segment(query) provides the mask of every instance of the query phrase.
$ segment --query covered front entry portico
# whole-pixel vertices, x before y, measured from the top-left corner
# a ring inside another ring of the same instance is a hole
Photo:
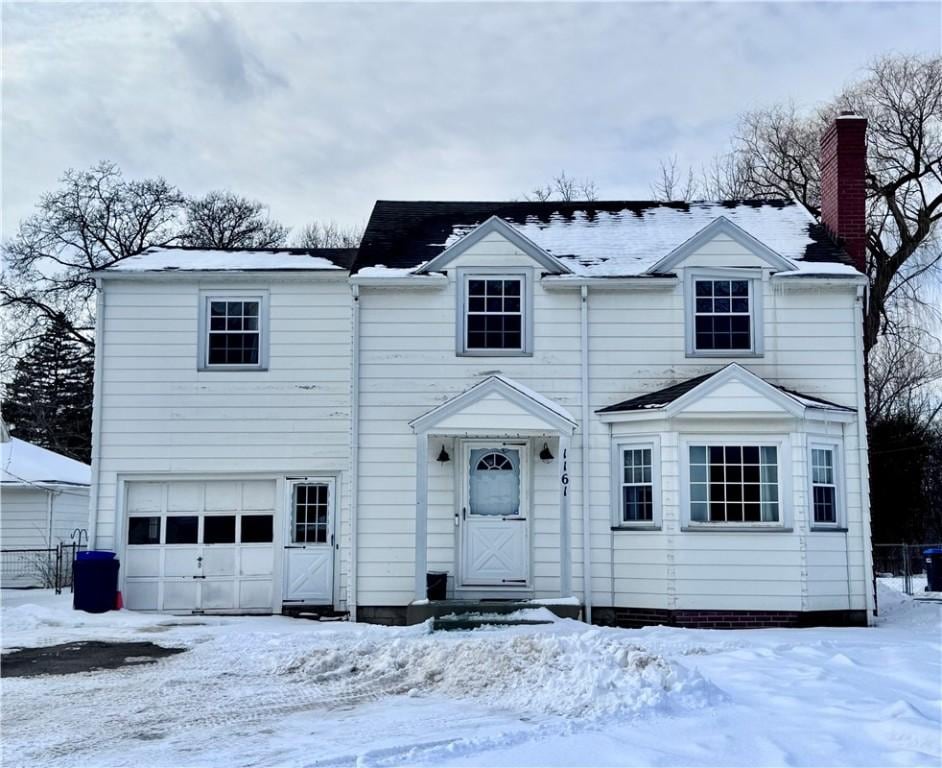
[[[449,596],[458,599],[568,597],[572,591],[568,468],[570,440],[577,424],[564,408],[526,387],[503,376],[491,376],[410,423],[416,437],[415,599],[424,602],[427,595],[426,575],[429,569],[429,475],[430,459],[436,459],[439,467],[449,467],[436,476],[434,513],[435,533],[433,566],[448,571]],[[541,552],[542,570],[534,572],[534,551]],[[534,534],[538,523],[540,533],[536,547]],[[548,554],[547,541],[554,551]],[[451,542],[451,550],[441,542]]]

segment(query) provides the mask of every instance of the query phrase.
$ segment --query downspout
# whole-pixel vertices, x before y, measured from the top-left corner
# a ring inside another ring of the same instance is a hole
[[[105,295],[102,280],[96,278],[96,315],[94,339],[94,359],[92,421],[91,483],[90,487],[88,549],[95,549],[97,542],[97,532],[101,451],[102,394],[104,330]]]
[[[54,491],[51,489],[47,489],[47,547],[52,548],[53,525],[54,505]]]
[[[589,394],[588,299],[588,285],[581,285],[581,390],[582,412],[582,507],[583,575],[584,609],[586,622],[592,624],[592,588],[590,506],[590,430],[591,432]]]
[[[866,400],[864,367],[863,332],[864,324],[864,286],[858,286],[855,301],[855,320],[858,330],[855,336],[855,351],[857,371],[856,377],[858,424],[858,456],[861,508],[861,530],[863,573],[863,587],[868,626],[872,622],[875,609],[870,524],[869,465],[867,443]]]
[[[359,427],[359,357],[360,325],[359,286],[355,284],[352,287],[352,351],[351,424],[351,475],[350,564],[348,594],[348,608],[350,621],[357,621],[357,597],[358,509],[359,466],[358,459]]]

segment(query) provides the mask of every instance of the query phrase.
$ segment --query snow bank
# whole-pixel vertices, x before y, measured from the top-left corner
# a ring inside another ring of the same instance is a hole
[[[514,633],[477,632],[398,637],[364,637],[312,654],[309,650],[276,664],[276,674],[302,679],[317,686],[344,678],[348,685],[373,688],[379,684],[389,695],[406,693],[413,696],[428,694],[493,703],[514,711],[588,719],[616,714],[630,715],[667,707],[698,708],[722,698],[720,692],[698,674],[604,631],[591,630],[569,634],[528,632]]]

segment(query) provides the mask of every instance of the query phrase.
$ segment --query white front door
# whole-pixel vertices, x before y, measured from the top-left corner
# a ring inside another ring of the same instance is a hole
[[[461,586],[468,587],[481,586],[526,587],[529,580],[529,535],[526,452],[524,445],[492,444],[469,441],[463,445],[464,485],[461,520],[461,553],[459,570]]]
[[[332,604],[335,539],[334,527],[335,485],[333,478],[304,478],[288,480],[288,528],[285,539],[285,578],[284,601],[311,604]]]

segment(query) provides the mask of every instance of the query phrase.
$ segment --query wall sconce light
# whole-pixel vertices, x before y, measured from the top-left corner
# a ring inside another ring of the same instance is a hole
[[[539,455],[540,460],[545,463],[549,463],[553,461],[555,457],[554,456],[548,447],[548,445],[545,441],[543,447]]]
[[[446,450],[444,444],[443,444],[441,448],[440,452],[436,460],[442,464],[446,463],[450,461],[450,456]]]

